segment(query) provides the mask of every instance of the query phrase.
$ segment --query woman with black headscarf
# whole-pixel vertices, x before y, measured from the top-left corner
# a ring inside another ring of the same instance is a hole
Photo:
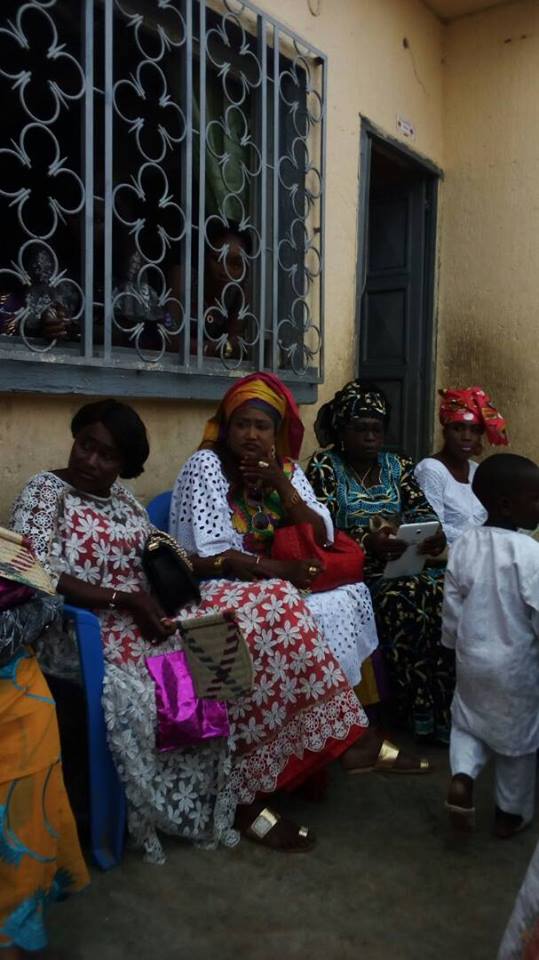
[[[321,408],[315,426],[318,441],[323,448],[310,459],[307,475],[318,497],[329,509],[336,526],[355,538],[366,552],[365,579],[371,590],[381,646],[388,667],[398,714],[418,734],[447,743],[449,731],[449,711],[454,685],[453,656],[441,645],[441,607],[443,595],[443,568],[427,566],[420,575],[385,579],[383,573],[386,563],[401,556],[408,545],[393,534],[401,523],[427,522],[438,519],[414,478],[412,460],[382,450],[391,405],[377,384],[355,380],[349,383]],[[441,531],[424,543],[422,551],[434,557],[443,551],[446,539]]]

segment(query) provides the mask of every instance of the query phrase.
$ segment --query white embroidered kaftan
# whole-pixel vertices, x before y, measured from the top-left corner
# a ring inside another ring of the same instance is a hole
[[[236,803],[250,803],[258,792],[270,792],[301,780],[349,747],[367,725],[366,717],[324,641],[298,591],[282,580],[248,585],[218,581],[202,584],[202,603],[184,608],[179,616],[197,616],[227,608],[235,611],[254,658],[254,688],[250,695],[229,705],[230,736],[200,746],[160,753],[155,748],[156,716],[154,687],[144,660],[158,651],[145,641],[127,609],[99,610],[105,658],[103,704],[111,750],[128,798],[129,828],[135,843],[144,848],[148,859],[163,863],[164,857],[157,830],[208,844],[237,842],[237,835],[232,829]],[[145,510],[122,484],[114,483],[109,498],[97,498],[77,491],[49,471],[33,476],[14,504],[12,518],[14,528],[27,535],[40,562],[58,578],[63,571],[92,584],[123,591],[149,589],[141,564],[142,549],[152,528]],[[78,664],[73,642],[61,632],[53,637],[49,631],[45,638],[45,666],[52,672],[67,676]],[[158,650],[176,649],[182,644],[177,634]]]
[[[496,753],[516,757],[539,749],[539,544],[525,534],[485,526],[466,531],[450,548],[444,590],[442,643],[455,650],[457,682],[451,710],[453,721],[489,746]]]
[[[218,455],[210,450],[200,450],[190,458],[180,472],[173,492],[170,515],[170,532],[187,551],[205,557],[215,555],[229,549],[247,552],[243,536],[235,530],[232,521],[232,508],[228,501],[229,483],[223,472]],[[378,640],[369,590],[363,582],[342,587],[335,590],[312,594],[306,598],[306,603],[332,652],[350,684],[354,687],[361,680],[361,665],[378,645]],[[326,528],[328,541],[332,542],[334,535],[333,523],[327,508],[318,501],[310,484],[301,468],[295,463],[291,482],[305,503],[323,518]]]

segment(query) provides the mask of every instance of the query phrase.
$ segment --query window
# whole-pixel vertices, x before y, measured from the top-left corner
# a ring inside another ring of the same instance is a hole
[[[325,61],[323,55],[248,2],[234,0],[3,0],[0,16],[0,86],[3,96],[0,195],[3,231],[0,240],[0,354],[3,388],[96,393],[121,389],[125,394],[163,396],[213,396],[221,392],[225,378],[258,369],[272,370],[299,388],[300,399],[312,399],[322,375],[324,107]]]

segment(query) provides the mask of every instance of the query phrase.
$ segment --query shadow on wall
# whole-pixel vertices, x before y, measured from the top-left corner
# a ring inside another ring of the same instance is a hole
[[[537,404],[537,391],[536,354],[530,356],[520,338],[520,326],[513,317],[505,318],[498,315],[492,323],[487,319],[479,319],[477,315],[459,313],[446,317],[438,348],[438,354],[441,358],[437,373],[438,387],[464,387],[476,384],[482,386],[493,398],[496,404],[508,421],[511,450],[539,460],[539,451],[536,438],[530,434],[530,426],[526,411],[535,408]],[[440,439],[437,423],[435,443]],[[485,454],[492,451],[486,446]]]
[[[484,328],[488,325],[471,316],[463,317],[459,315],[458,320],[454,317],[447,317],[444,324],[443,343],[443,359],[439,369],[439,378],[445,386],[466,386],[478,383],[495,397],[497,405],[511,405],[516,402],[522,403],[522,388],[531,372],[530,367],[519,341],[518,330],[514,327],[515,332],[501,335],[494,329],[490,332]],[[452,381],[457,376],[459,383],[445,383],[449,370]],[[498,318],[497,328],[503,327]]]

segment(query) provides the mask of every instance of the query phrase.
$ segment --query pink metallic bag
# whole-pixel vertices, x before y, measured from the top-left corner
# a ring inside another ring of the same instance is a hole
[[[233,611],[226,609],[219,613],[178,620],[177,625],[183,641],[184,650],[163,653],[146,659],[146,664],[155,685],[157,716],[156,746],[160,752],[197,744],[209,739],[229,736],[229,724],[226,702],[247,696],[253,687],[253,665],[247,642]]]
[[[197,698],[185,651],[173,651],[147,658],[146,663],[155,685],[157,716],[156,746],[158,751],[164,752],[183,747],[196,745],[206,740],[229,735],[229,723],[226,703],[211,699]]]

